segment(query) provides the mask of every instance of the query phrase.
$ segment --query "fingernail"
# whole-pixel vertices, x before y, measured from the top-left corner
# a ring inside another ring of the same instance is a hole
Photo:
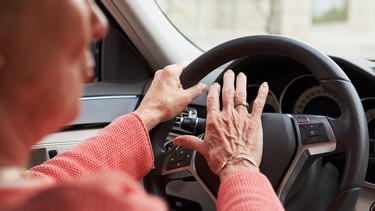
[[[212,85],[219,86],[221,85],[217,82],[216,82]]]
[[[263,82],[262,85],[263,87],[267,87],[268,85],[268,83],[267,82]]]
[[[238,75],[242,77],[245,76],[247,76],[242,72],[241,71]]]

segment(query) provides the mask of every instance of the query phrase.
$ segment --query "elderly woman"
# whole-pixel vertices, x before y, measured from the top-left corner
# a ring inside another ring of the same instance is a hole
[[[84,141],[80,144],[48,161],[27,171],[23,168],[27,162],[31,147],[46,135],[59,129],[73,120],[79,112],[79,98],[82,93],[82,84],[92,78],[93,59],[90,54],[89,44],[105,35],[107,28],[106,19],[92,0],[1,0],[0,5],[0,116],[2,123],[0,130],[0,210],[167,210],[166,203],[159,198],[148,194],[137,182],[149,172],[153,165],[153,154],[148,133],[155,126],[178,115],[191,101],[207,89],[204,84],[199,84],[185,91],[180,85],[179,77],[186,63],[178,63],[157,71],[151,87],[136,111],[118,118],[96,135]],[[261,86],[251,114],[247,113],[247,108],[242,105],[236,106],[233,102],[246,101],[246,75],[238,74],[234,89],[235,77],[233,71],[227,71],[224,77],[223,94],[223,107],[221,111],[219,99],[221,87],[214,83],[210,88],[207,100],[208,113],[206,135],[203,141],[191,136],[182,136],[175,139],[174,144],[195,149],[205,156],[212,171],[220,176],[222,182],[218,196],[218,210],[279,210],[283,209],[266,177],[259,172],[262,152],[262,131],[260,118],[268,90],[266,82]]]

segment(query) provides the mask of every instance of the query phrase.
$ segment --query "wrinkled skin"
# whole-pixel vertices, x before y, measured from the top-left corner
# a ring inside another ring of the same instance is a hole
[[[196,150],[204,156],[207,161],[211,171],[219,175],[222,180],[227,176],[237,171],[247,169],[251,169],[258,172],[261,161],[263,145],[263,140],[261,120],[261,116],[268,92],[268,83],[263,83],[260,87],[257,97],[253,103],[252,112],[249,114],[246,106],[242,105],[234,107],[235,102],[246,101],[246,77],[242,72],[237,76],[236,85],[236,90],[234,86],[235,77],[233,72],[230,70],[224,74],[224,82],[222,90],[222,101],[223,107],[220,111],[220,85],[216,83],[210,87],[207,99],[207,108],[206,133],[203,141],[193,136],[182,136],[178,137],[174,140],[174,144],[189,148]],[[222,164],[232,157],[232,156],[241,155],[249,157],[253,160],[255,165],[243,159],[234,159],[228,162],[226,166],[222,169]]]
[[[183,69],[188,64],[185,62],[180,62],[176,64],[167,66],[163,69],[156,72],[152,83],[149,89],[136,112],[142,118],[146,126],[149,131],[159,123],[169,120],[178,115],[184,110],[191,101],[203,93],[207,88],[206,84],[200,83],[188,89],[184,90],[179,79]]]

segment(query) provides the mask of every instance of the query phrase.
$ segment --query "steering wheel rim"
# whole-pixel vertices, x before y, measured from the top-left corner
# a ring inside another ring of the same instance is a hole
[[[346,159],[344,168],[337,192],[329,207],[329,210],[352,210],[358,198],[365,177],[367,164],[368,152],[368,134],[366,118],[358,95],[354,87],[347,76],[335,62],[326,55],[322,53],[318,50],[302,42],[286,37],[274,35],[260,35],[240,38],[226,42],[204,53],[186,67],[181,76],[181,82],[184,88],[191,87],[197,83],[213,70],[226,63],[235,59],[247,56],[277,55],[291,58],[304,65],[308,68],[319,82],[321,86],[336,95],[342,106],[341,116],[335,119],[327,118],[326,119],[333,132],[333,138],[337,145],[334,150],[330,152],[342,152],[346,155]],[[167,154],[164,148],[163,144],[174,123],[174,119],[170,121],[160,124],[150,133],[155,157],[155,168],[145,177],[144,182],[146,189],[161,196],[165,196],[166,194],[164,189],[166,184],[169,180],[162,176],[162,167]]]

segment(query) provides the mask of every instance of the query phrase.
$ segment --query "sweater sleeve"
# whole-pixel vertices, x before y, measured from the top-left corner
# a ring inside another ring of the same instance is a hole
[[[226,178],[221,184],[219,191],[217,203],[217,207],[219,211],[222,210],[229,211],[233,210],[238,211],[265,210],[284,210],[282,205],[275,193],[272,186],[268,180],[264,175],[259,172],[249,171],[241,171],[233,174]]]
[[[101,210],[110,211],[121,210],[144,211],[167,211],[167,204],[160,198],[149,194],[144,190],[142,186],[131,178],[119,172],[112,171],[98,175],[94,175],[66,184],[57,184],[44,186],[36,188],[22,189],[16,194],[14,194],[14,200],[7,203],[1,203],[4,199],[0,197],[0,211],[17,211],[21,210],[36,211],[46,210],[63,211],[67,210],[72,211],[92,211]],[[0,188],[0,196],[2,192]]]
[[[87,175],[111,171],[116,171],[124,173],[128,175],[135,180],[139,180],[147,174],[153,165],[154,158],[148,132],[142,120],[136,114],[132,113],[120,117],[114,120],[111,124],[104,128],[97,134],[81,143],[38,166],[33,168],[27,173],[40,178],[49,179],[59,183],[64,183],[69,182]]]

